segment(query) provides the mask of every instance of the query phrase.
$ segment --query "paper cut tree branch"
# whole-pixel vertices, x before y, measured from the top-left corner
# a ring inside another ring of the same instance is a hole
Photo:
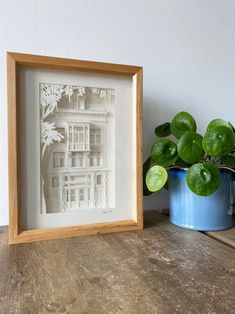
[[[63,85],[55,84],[42,84],[40,85],[41,91],[41,104],[42,114],[41,116],[43,121],[47,116],[48,116],[54,112],[57,107],[58,102],[61,98],[64,91],[64,87]]]
[[[42,153],[42,157],[43,157],[47,146],[54,143],[55,141],[59,142],[65,137],[62,135],[57,131],[56,130],[55,123],[53,123],[45,122],[41,121],[41,143],[43,144]]]

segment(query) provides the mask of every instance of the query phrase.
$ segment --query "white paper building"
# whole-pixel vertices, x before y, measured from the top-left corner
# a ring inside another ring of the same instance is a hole
[[[87,92],[82,95],[78,92],[74,92],[70,97],[61,97],[54,112],[43,120],[43,123],[54,124],[55,130],[63,137],[60,142],[56,141],[47,146],[42,162],[43,187],[46,212],[58,212],[94,208],[108,208],[108,188],[107,184],[108,180],[109,172],[107,168],[107,133],[108,113],[105,105],[105,101],[99,98],[91,92],[91,87]]]

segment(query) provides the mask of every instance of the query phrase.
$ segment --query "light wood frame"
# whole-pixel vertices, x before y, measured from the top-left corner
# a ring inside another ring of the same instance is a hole
[[[69,59],[8,52],[7,57],[8,99],[8,131],[9,177],[9,243],[13,244],[30,242],[44,240],[83,236],[98,234],[143,229],[143,223],[142,170],[142,101],[143,71],[142,67],[99,62],[84,61]],[[92,224],[68,227],[59,227],[47,229],[21,230],[20,217],[20,200],[21,196],[20,181],[20,167],[19,154],[20,150],[19,125],[19,112],[20,108],[19,97],[19,70],[20,66],[35,68],[43,68],[108,74],[132,77],[133,87],[133,116],[134,120],[133,135],[135,153],[134,156],[133,182],[134,188],[134,220],[131,220]]]

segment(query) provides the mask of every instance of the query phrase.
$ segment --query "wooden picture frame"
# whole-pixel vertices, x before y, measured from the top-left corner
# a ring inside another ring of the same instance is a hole
[[[9,178],[9,243],[13,244],[30,242],[44,240],[66,238],[132,230],[138,230],[143,228],[143,208],[142,185],[142,89],[143,71],[142,67],[99,62],[85,61],[34,55],[8,52],[7,57],[8,101],[8,130]],[[23,173],[20,156],[22,136],[20,130],[21,124],[20,113],[22,104],[20,102],[21,91],[20,86],[25,83],[20,81],[20,73],[22,69],[40,69],[65,71],[69,73],[79,72],[97,75],[103,75],[127,78],[131,79],[132,89],[132,102],[131,106],[132,118],[132,141],[133,145],[132,150],[132,180],[133,198],[132,202],[133,206],[133,218],[125,220],[109,221],[71,226],[62,226],[50,228],[23,229],[21,221],[21,215],[24,210],[22,207],[22,200],[25,196],[22,192],[22,177]]]

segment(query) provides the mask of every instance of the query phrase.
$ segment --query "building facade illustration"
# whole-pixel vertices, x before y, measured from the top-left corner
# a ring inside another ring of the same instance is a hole
[[[42,131],[42,160],[41,164],[42,174],[42,195],[44,206],[42,206],[44,212],[47,213],[71,211],[83,209],[98,208],[106,209],[109,205],[109,192],[108,190],[110,171],[107,166],[107,126],[109,122],[109,117],[108,106],[114,100],[113,90],[74,86],[60,86],[52,92],[48,92],[53,87],[53,84],[41,84],[41,89]],[[45,115],[49,105],[54,106],[49,115]],[[45,98],[49,99],[49,104],[44,102]],[[54,102],[50,101],[54,96]]]

